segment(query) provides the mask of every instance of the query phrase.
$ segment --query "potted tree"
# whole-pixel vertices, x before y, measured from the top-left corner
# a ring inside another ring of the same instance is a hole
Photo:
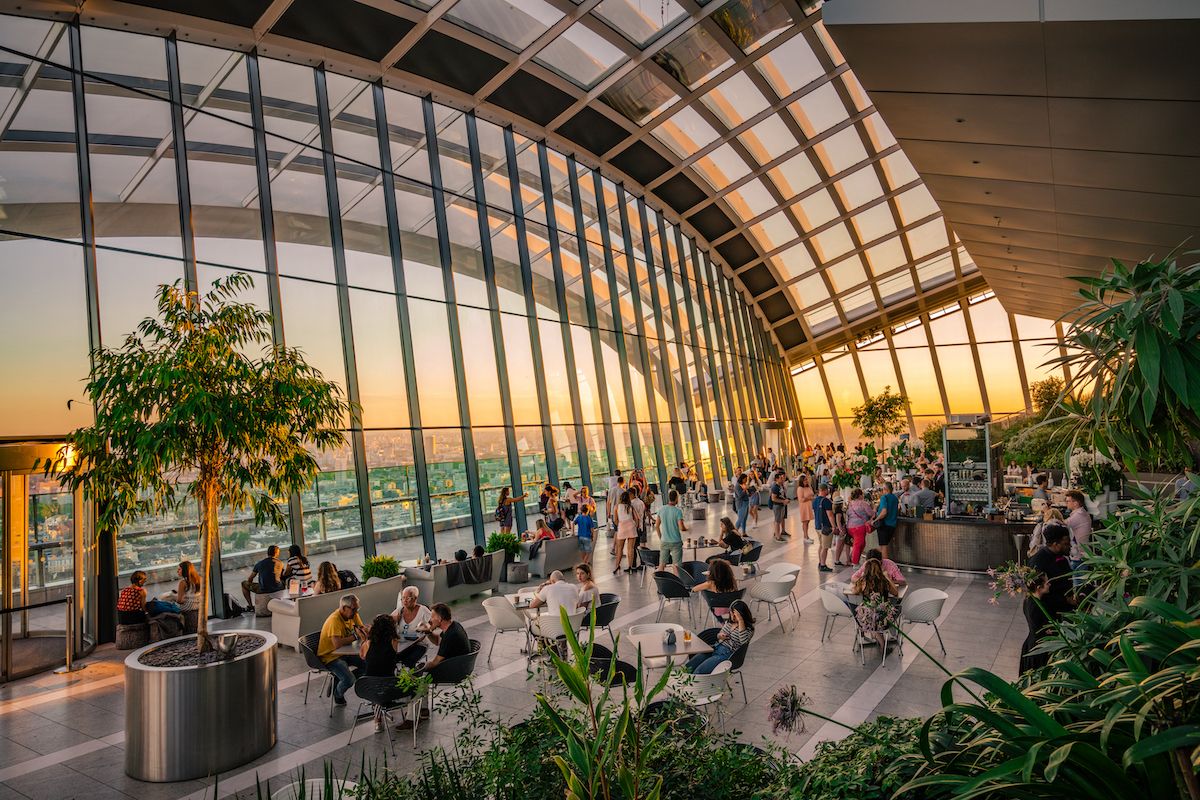
[[[853,409],[853,425],[861,431],[863,436],[878,443],[878,449],[882,450],[884,443],[884,437],[898,435],[904,430],[904,411],[909,402],[905,395],[891,392],[890,386],[885,386],[884,391],[876,396],[870,396],[865,399],[863,404]]]
[[[253,281],[241,272],[216,281],[203,297],[176,284],[159,286],[156,316],[145,318],[118,348],[96,349],[87,388],[95,422],[68,435],[69,457],[49,466],[66,488],[80,488],[95,505],[97,525],[116,530],[136,517],[173,511],[189,498],[198,504],[201,585],[207,587],[221,510],[253,512],[256,522],[287,528],[278,500],[311,484],[320,469],[309,449],[323,450],[341,446],[348,407],[339,387],[323,378],[297,350],[273,344],[270,314],[234,298]],[[126,661],[126,772],[136,778],[155,781],[182,780],[217,773],[257,757],[275,743],[274,636],[264,632],[244,635],[236,645],[215,642],[208,632],[208,591],[202,591],[196,635],[153,644],[132,653]],[[222,730],[221,747],[195,747],[194,730]]]

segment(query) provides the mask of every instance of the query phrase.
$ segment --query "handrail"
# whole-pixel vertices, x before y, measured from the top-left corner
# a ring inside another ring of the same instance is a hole
[[[0,614],[21,613],[61,603],[66,605],[64,632],[65,646],[65,664],[55,672],[62,674],[75,671],[83,667],[74,663],[75,631],[74,606],[75,598],[69,594],[62,598],[13,608],[0,609]],[[11,653],[11,618],[6,615],[3,625],[4,648],[3,653],[3,674],[7,677],[12,674]]]
[[[11,608],[0,609],[0,614],[5,614],[33,610],[44,607],[61,603],[72,602],[72,597],[69,595],[59,599],[46,601],[33,604]]]

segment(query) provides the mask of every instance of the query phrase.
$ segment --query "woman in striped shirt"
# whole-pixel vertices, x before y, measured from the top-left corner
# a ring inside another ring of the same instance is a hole
[[[687,663],[685,669],[692,674],[710,674],[721,662],[729,660],[737,650],[749,643],[754,633],[754,620],[748,604],[741,600],[736,600],[730,605],[729,618],[718,633],[717,642],[712,653],[695,655]]]
[[[289,555],[284,580],[295,579],[300,581],[301,589],[313,582],[311,567],[307,559],[303,554],[302,549],[298,544],[292,544],[289,549]]]

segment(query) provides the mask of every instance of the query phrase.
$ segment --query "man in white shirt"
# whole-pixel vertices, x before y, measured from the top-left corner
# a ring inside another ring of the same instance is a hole
[[[547,612],[556,616],[560,614],[559,607],[565,607],[568,614],[576,613],[579,597],[577,587],[565,581],[561,571],[555,570],[550,575],[548,580],[540,586],[535,598],[530,603],[530,608],[546,607]]]
[[[1074,585],[1079,586],[1083,581],[1081,567],[1083,560],[1083,556],[1089,542],[1092,530],[1092,518],[1085,508],[1085,498],[1083,494],[1076,490],[1066,492],[1066,505],[1070,513],[1064,522],[1071,532],[1071,539],[1068,560],[1074,574],[1073,579]]]

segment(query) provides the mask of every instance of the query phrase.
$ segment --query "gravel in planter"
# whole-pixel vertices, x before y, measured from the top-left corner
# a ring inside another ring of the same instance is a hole
[[[171,643],[151,650],[141,655],[138,660],[143,665],[154,667],[171,667],[200,666],[223,661],[222,654],[215,649],[201,653],[197,652],[195,639],[189,636],[187,639]],[[264,644],[266,638],[253,634],[238,634],[238,639],[233,652],[228,660],[253,652]]]

